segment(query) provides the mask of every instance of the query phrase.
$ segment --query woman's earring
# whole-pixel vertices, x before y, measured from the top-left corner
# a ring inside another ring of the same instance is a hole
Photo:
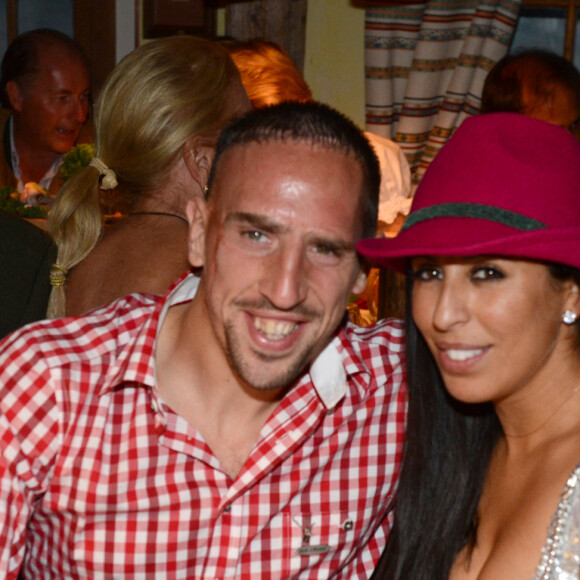
[[[573,324],[576,320],[578,315],[574,312],[570,310],[566,310],[562,315],[562,320],[564,324],[569,325]]]
[[[203,192],[204,199],[206,199],[207,200],[209,192],[209,189],[207,185],[205,185],[204,188],[204,194]]]

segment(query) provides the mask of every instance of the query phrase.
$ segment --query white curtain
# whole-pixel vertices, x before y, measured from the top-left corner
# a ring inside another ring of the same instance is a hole
[[[485,77],[494,64],[506,54],[514,31],[521,0],[431,0],[422,4],[393,5],[379,8],[368,8],[366,12],[365,55],[366,87],[366,124],[367,130],[392,139],[400,145],[410,164],[415,185],[419,182],[430,162],[454,130],[466,117],[479,113],[481,93]]]

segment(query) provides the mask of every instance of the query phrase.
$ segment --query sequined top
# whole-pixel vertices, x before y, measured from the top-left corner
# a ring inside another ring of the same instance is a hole
[[[574,471],[570,474],[548,531],[548,537],[542,552],[541,560],[533,580],[580,580],[580,464],[578,464]]]

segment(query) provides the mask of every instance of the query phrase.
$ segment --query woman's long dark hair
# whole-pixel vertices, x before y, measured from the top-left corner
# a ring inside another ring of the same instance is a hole
[[[483,483],[494,447],[501,433],[501,427],[491,404],[468,405],[457,402],[448,395],[434,360],[412,317],[412,276],[407,276],[406,339],[408,355],[409,411],[403,463],[396,502],[395,522],[388,543],[373,577],[377,580],[447,580],[452,565],[459,551],[467,545],[474,542],[477,529],[477,510]]]
[[[491,404],[462,404],[448,395],[434,359],[425,341],[414,323],[412,315],[412,298],[413,278],[408,274],[405,316],[409,395],[408,420],[399,488],[395,508],[395,521],[385,550],[372,578],[378,580],[447,580],[454,560],[464,547],[474,548],[477,532],[477,510],[485,478],[494,448],[502,432],[500,423]],[[554,281],[572,280],[580,287],[580,271],[560,264],[548,263],[547,267]],[[577,343],[580,348],[580,334]]]

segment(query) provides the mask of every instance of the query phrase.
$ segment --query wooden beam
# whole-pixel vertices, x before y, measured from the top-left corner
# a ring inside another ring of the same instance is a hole
[[[567,8],[566,27],[564,53],[564,57],[573,63],[574,57],[575,35],[577,19],[576,14],[577,9],[572,1]]]
[[[97,95],[105,80],[116,64],[116,11],[115,0],[74,0],[74,37],[82,46],[89,60],[91,83],[93,95]]]
[[[7,0],[6,5],[7,31],[7,46],[15,39],[18,34],[18,0]]]
[[[226,9],[226,34],[238,40],[248,40],[254,38],[264,38],[278,43],[284,48],[298,69],[302,74],[304,67],[306,18],[307,0],[254,0],[228,5]]]

